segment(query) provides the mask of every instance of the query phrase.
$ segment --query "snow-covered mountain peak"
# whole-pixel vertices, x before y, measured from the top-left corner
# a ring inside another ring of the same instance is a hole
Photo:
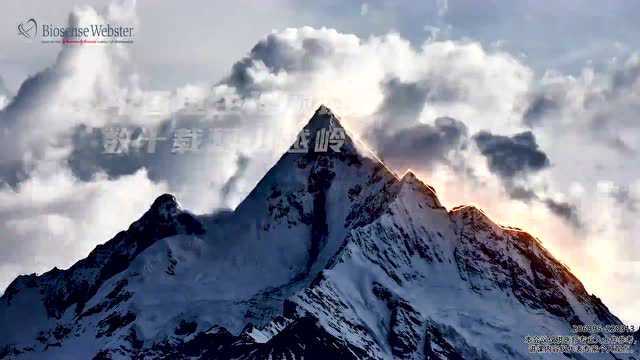
[[[421,179],[419,179],[411,170],[407,170],[400,180],[400,182],[404,188],[409,188],[412,192],[410,196],[423,197],[427,197],[431,202],[430,206],[436,208],[441,208],[442,206],[437,196],[435,189],[429,185],[424,183]]]
[[[336,157],[342,159],[349,159],[352,161],[358,161],[355,157],[361,158],[364,157],[379,163],[381,162],[368,147],[351,133],[347,127],[344,127],[339,118],[325,105],[321,105],[302,129],[300,135],[306,137],[308,147],[308,151],[304,151],[307,157],[312,157],[319,155],[326,157]],[[294,153],[299,151],[295,150],[298,143],[294,143],[290,148]]]
[[[178,213],[183,210],[182,209],[175,196],[171,194],[165,193],[156,198],[152,204],[150,210],[156,213],[165,217],[169,217]]]
[[[278,160],[235,211],[197,217],[182,209],[173,195],[160,195],[141,218],[68,269],[17,277],[0,300],[0,358],[184,359],[189,358],[218,359],[514,359],[533,358],[523,340],[526,335],[568,335],[573,324],[622,324],[597,297],[588,294],[582,284],[532,236],[521,230],[497,225],[477,207],[463,206],[447,211],[438,200],[435,190],[409,171],[399,178],[342,127],[339,119],[326,106],[319,107],[302,131],[302,139]],[[605,358],[599,354],[586,354],[585,358]]]
[[[153,202],[145,214],[136,222],[141,225],[150,222],[160,221],[165,223],[175,221],[179,215],[185,212],[173,194],[166,193],[157,197]]]
[[[404,174],[401,179],[404,181],[413,181],[417,179],[419,179],[418,178],[414,172],[410,169],[408,169]]]
[[[316,151],[315,147],[316,143],[322,140],[315,137],[318,135],[325,134],[329,136],[336,130],[345,131],[339,119],[328,107],[321,105],[314,113],[302,130],[303,132],[307,132],[311,137],[311,141],[310,145],[312,145],[310,150],[313,152],[326,152],[328,150]],[[351,138],[345,133],[344,139],[346,144],[352,142]],[[336,136],[340,134],[333,134]]]
[[[320,105],[308,122],[304,128],[311,130],[317,130],[324,127],[342,127],[342,126],[338,118],[328,107],[324,105]]]
[[[450,210],[451,215],[463,225],[487,225],[499,227],[493,220],[489,218],[485,212],[481,209],[473,205],[461,205],[455,207]]]

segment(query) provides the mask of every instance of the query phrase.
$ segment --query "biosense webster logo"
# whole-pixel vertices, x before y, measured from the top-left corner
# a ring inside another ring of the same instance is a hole
[[[18,25],[17,30],[18,28],[18,34],[24,37],[24,38],[32,40],[33,39],[37,36],[38,28],[37,21],[33,18],[31,18],[19,24]]]
[[[37,21],[33,18],[24,21],[17,26],[19,36],[29,40],[34,40],[40,34],[40,43],[85,44],[133,43],[134,37],[134,27],[119,24],[101,23],[77,25],[65,25],[46,23],[38,25]]]

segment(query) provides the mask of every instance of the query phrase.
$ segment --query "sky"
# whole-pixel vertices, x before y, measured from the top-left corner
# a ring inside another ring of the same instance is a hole
[[[233,2],[197,1],[186,4],[152,1],[61,1],[52,6],[33,1],[0,4],[0,149],[0,289],[4,289],[16,275],[68,267],[140,216],[159,193],[173,192],[184,207],[198,214],[236,206],[293,140],[318,105],[325,103],[341,118],[344,125],[367,144],[399,175],[409,168],[433,186],[446,207],[474,203],[500,224],[522,227],[533,234],[623,321],[640,325],[640,248],[637,217],[640,210],[640,120],[639,5],[629,1],[490,1],[452,0],[359,2],[355,1],[237,1]],[[125,155],[104,154],[98,130],[119,127],[162,133],[175,128],[214,129],[220,142],[194,154],[174,154],[164,141],[154,152],[134,151]],[[135,27],[133,44],[83,45],[45,44],[18,36],[17,25],[33,17],[40,24],[122,24]]]

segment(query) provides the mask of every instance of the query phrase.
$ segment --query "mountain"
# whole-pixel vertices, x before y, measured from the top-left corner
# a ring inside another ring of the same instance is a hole
[[[171,194],[161,195],[141,218],[67,270],[54,269],[41,275],[23,275],[14,280],[0,299],[0,358],[5,359],[348,359],[514,359],[547,358],[549,354],[530,354],[524,337],[539,335],[572,335],[573,324],[623,325],[597,297],[588,293],[580,281],[532,236],[518,229],[497,225],[476,207],[464,206],[447,210],[439,201],[435,191],[410,172],[399,178],[361,144],[351,138],[331,111],[323,106],[317,110],[290,151],[284,154],[235,210],[197,217],[182,208]],[[560,358],[633,359],[629,354],[595,353],[556,355]]]

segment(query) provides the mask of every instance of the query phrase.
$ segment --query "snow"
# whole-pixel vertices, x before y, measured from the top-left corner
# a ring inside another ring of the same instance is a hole
[[[19,358],[91,358],[100,350],[109,350],[114,357],[129,358],[135,351],[131,333],[148,349],[157,344],[179,344],[196,339],[196,334],[213,334],[226,330],[252,344],[266,345],[300,317],[312,315],[326,332],[348,346],[345,351],[351,355],[362,353],[373,359],[411,358],[424,359],[426,347],[446,357],[446,350],[468,358],[537,358],[528,352],[523,338],[528,335],[571,335],[570,318],[549,311],[574,315],[586,324],[620,321],[599,306],[569,272],[547,252],[538,240],[521,231],[497,225],[479,209],[469,206],[446,210],[438,200],[435,190],[407,171],[400,179],[364,147],[348,137],[341,153],[284,154],[235,211],[193,218],[203,226],[204,232],[191,232],[178,220],[186,213],[169,194],[157,199],[150,211],[158,217],[148,216],[131,227],[168,226],[177,229],[172,235],[159,238],[130,261],[124,269],[104,281],[78,314],[74,305],[68,307],[59,319],[50,317],[43,305],[43,298],[37,287],[17,286],[10,302],[7,293],[0,300],[0,355],[4,343],[26,351]],[[101,263],[114,253],[101,248],[95,264],[69,274],[79,283],[97,284]],[[310,129],[340,126],[338,119],[322,107],[306,127]],[[72,330],[58,340],[49,336],[46,341],[60,344],[47,349],[36,337],[61,325]],[[103,335],[109,315],[121,320],[111,335]],[[176,334],[176,329],[183,323],[196,323],[194,333]],[[539,297],[543,295],[567,304],[554,308]],[[295,305],[295,310],[283,317],[283,302]],[[432,340],[440,336],[451,348]],[[123,254],[135,254],[133,244]],[[129,322],[124,320],[129,313],[136,317]],[[604,312],[608,318],[603,320],[596,314]],[[338,350],[338,342],[326,345]],[[282,351],[295,357],[291,348]],[[62,289],[69,296],[75,289]]]

